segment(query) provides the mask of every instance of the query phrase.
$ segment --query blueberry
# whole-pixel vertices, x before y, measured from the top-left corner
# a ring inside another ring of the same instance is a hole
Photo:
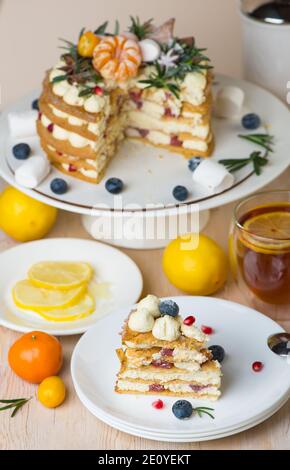
[[[162,301],[159,305],[159,310],[162,316],[163,315],[168,315],[174,317],[175,317],[178,315],[179,311],[179,306],[172,300],[165,300],[167,301]]]
[[[50,185],[51,190],[56,194],[60,195],[65,194],[68,190],[68,185],[66,181],[60,178],[53,179]]]
[[[39,100],[37,99],[35,99],[32,103],[31,105],[33,110],[35,110],[39,111]]]
[[[119,194],[123,189],[124,185],[122,181],[120,179],[116,178],[110,178],[105,184],[105,186],[108,192],[109,192],[112,194]]]
[[[195,158],[191,158],[188,162],[188,167],[190,171],[194,172],[197,168],[201,162],[201,157],[193,157]]]
[[[276,344],[272,349],[273,352],[279,355],[283,355],[287,356],[290,352],[290,348],[288,347],[288,343],[284,342],[279,342],[281,343]]]
[[[186,187],[182,186],[176,186],[173,191],[173,195],[176,200],[181,201],[185,201],[188,197],[188,191]]]
[[[172,411],[176,418],[181,419],[179,420],[188,419],[192,416],[193,410],[191,403],[186,400],[179,400],[173,404]]]
[[[225,355],[225,351],[224,351],[223,347],[222,347],[218,345],[214,345],[207,348],[211,351],[213,358],[213,360],[216,360],[221,363],[224,359]]]
[[[24,143],[20,143],[13,147],[13,154],[16,159],[21,160],[26,160],[30,156],[31,150],[30,146],[28,144]]]
[[[260,127],[261,125],[261,119],[257,114],[252,113],[245,115],[242,119],[242,124],[244,128],[250,130],[254,130]]]

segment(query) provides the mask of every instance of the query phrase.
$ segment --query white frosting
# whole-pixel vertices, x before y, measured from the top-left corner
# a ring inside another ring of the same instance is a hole
[[[64,141],[67,140],[69,141],[71,145],[77,148],[83,148],[87,146],[91,146],[95,151],[100,145],[99,141],[98,144],[94,141],[88,139],[80,135],[73,132],[68,131],[65,129],[55,124],[54,123],[52,135],[55,139]],[[52,122],[42,113],[41,120],[42,124],[47,128]]]
[[[200,329],[193,325],[189,326],[184,324],[181,318],[181,331],[184,336],[194,339],[200,342],[205,342],[207,339],[208,338]]]
[[[170,391],[174,393],[189,393],[193,394],[194,393],[200,395],[206,394],[214,399],[219,397],[221,393],[216,387],[211,387],[209,386],[199,391],[195,392],[192,389],[189,384],[183,384],[179,383],[175,384],[169,383],[163,383],[164,389]],[[142,392],[148,392],[150,389],[149,385],[145,383],[141,383],[132,382],[125,380],[118,380],[118,389],[126,391],[127,390]]]
[[[150,332],[152,329],[154,325],[154,318],[148,311],[148,310],[143,308],[130,314],[128,325],[131,330],[134,331],[141,333]]]
[[[87,99],[84,104],[84,107],[87,112],[94,113],[99,113],[105,106],[107,101],[104,96],[93,95]]]
[[[165,316],[158,318],[155,322],[152,332],[153,336],[157,339],[167,341],[173,341],[177,340],[180,336],[180,325],[178,320],[166,314]]]
[[[193,72],[187,74],[181,86],[181,91],[180,96],[181,100],[189,103],[195,106],[201,105],[206,99],[204,91],[206,87],[207,83],[207,79],[204,73],[197,72]]]
[[[88,121],[83,120],[60,110],[51,104],[49,105],[53,113],[58,117],[68,120],[69,124],[70,124],[74,126],[83,126],[83,125],[87,126],[89,131],[96,135],[100,135],[104,130],[106,126],[106,120],[102,119],[96,123],[88,123]]]
[[[206,141],[200,140],[185,140],[182,145],[185,149],[189,149],[199,151],[206,152],[208,149],[208,144]]]
[[[141,300],[137,305],[137,312],[144,309],[155,318],[157,318],[161,316],[159,308],[160,300],[159,298],[153,295],[148,295],[148,296]]]
[[[161,132],[157,131],[150,131],[148,135],[147,134],[147,139],[151,142],[158,145],[158,144],[169,145],[171,141],[171,140],[170,136]]]
[[[93,170],[83,169],[85,168],[80,168],[80,170],[79,170],[81,174],[82,174],[86,177],[94,179],[97,178],[98,174],[97,171]]]

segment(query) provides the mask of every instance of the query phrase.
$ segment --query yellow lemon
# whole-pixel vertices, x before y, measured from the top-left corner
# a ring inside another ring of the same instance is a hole
[[[50,289],[68,290],[79,286],[90,281],[93,273],[93,269],[88,263],[80,262],[41,262],[33,265],[28,272],[28,277],[35,286]]]
[[[56,220],[57,214],[57,209],[54,208],[33,199],[14,188],[9,187],[4,190],[0,196],[0,228],[15,240],[21,242],[25,242],[43,238],[53,226]]]
[[[89,294],[85,294],[83,298],[80,300],[78,304],[70,307],[55,309],[49,311],[41,309],[35,309],[33,310],[44,318],[49,321],[60,322],[66,322],[79,320],[84,318],[88,316],[94,312],[95,308],[95,301],[93,297]]]
[[[59,406],[64,402],[66,394],[66,389],[64,383],[61,378],[55,376],[46,378],[39,386],[38,389],[38,399],[45,407],[50,408],[55,408]]]
[[[226,255],[216,242],[204,235],[192,234],[186,237],[178,238],[170,243],[164,251],[163,260],[163,269],[170,282],[176,287],[185,292],[194,295],[208,295],[212,294],[222,287],[227,278],[228,266]]]
[[[13,289],[12,294],[14,302],[17,306],[23,309],[30,309],[28,310],[40,309],[48,311],[56,309],[69,307],[78,303],[86,291],[86,285],[81,286],[67,291],[45,289],[36,287],[28,280],[24,280],[16,283]]]

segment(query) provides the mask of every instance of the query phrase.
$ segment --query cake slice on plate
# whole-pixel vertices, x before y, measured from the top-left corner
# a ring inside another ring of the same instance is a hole
[[[205,346],[209,337],[194,325],[194,317],[183,319],[179,314],[179,309],[176,303],[172,301],[161,302],[157,297],[150,295],[137,304],[136,309],[132,311],[124,326],[122,338],[122,348],[116,351],[121,364],[115,390],[119,393],[164,394],[178,397],[183,396],[212,400],[218,399],[220,395],[221,377],[221,371],[220,364],[212,359],[211,353]]]

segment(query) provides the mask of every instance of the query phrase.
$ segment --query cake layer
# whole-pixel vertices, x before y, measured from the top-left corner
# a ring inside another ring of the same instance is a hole
[[[221,375],[220,366],[217,361],[209,361],[201,366],[198,364],[198,370],[182,370],[175,367],[168,369],[163,369],[152,366],[144,366],[138,369],[129,369],[125,360],[124,360],[120,371],[118,375],[118,379],[141,379],[160,384],[177,380],[192,383],[199,385],[207,385],[211,384],[220,387]]]
[[[117,351],[118,356],[121,361],[125,357],[128,368],[138,368],[151,365],[158,367],[170,368],[174,366],[183,369],[192,370],[192,364],[196,371],[201,364],[211,359],[211,354],[207,349],[199,351],[182,349],[162,349],[158,348],[144,349],[133,349],[127,348],[125,351],[121,350]]]
[[[175,381],[163,384],[158,384],[150,382],[133,380],[118,380],[115,389],[116,393],[131,394],[135,394],[162,395],[180,397],[184,396],[194,398],[208,400],[216,400],[220,397],[221,393],[216,386],[212,385],[202,386],[187,383],[179,381]]]

